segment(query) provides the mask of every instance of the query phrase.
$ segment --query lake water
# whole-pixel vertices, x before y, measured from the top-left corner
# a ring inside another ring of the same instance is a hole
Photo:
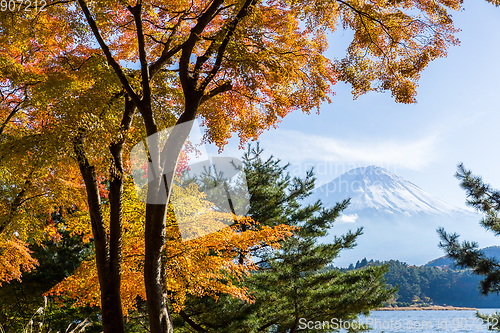
[[[488,330],[486,324],[480,319],[476,317],[476,311],[372,311],[369,316],[360,318],[360,322],[368,324],[373,328],[370,332],[376,333],[405,332],[425,333],[436,332],[449,333],[453,332],[464,333],[491,333],[492,331]],[[491,314],[497,310],[494,309],[479,309],[479,313]],[[336,324],[338,329],[347,323],[336,322],[332,322],[331,325]],[[330,332],[326,327],[318,329],[318,331]],[[498,328],[500,328],[500,322],[491,322]],[[346,330],[341,330],[341,332],[346,332]]]

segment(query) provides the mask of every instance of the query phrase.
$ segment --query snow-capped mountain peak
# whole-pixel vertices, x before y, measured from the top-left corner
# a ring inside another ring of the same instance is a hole
[[[312,196],[313,201],[320,199],[326,207],[331,207],[336,203],[351,196],[351,202],[344,214],[350,214],[368,210],[377,213],[402,214],[408,216],[423,214],[439,215],[470,214],[468,211],[454,206],[432,196],[414,184],[390,172],[386,169],[376,166],[369,166],[352,169],[336,178],[332,181],[317,188]]]

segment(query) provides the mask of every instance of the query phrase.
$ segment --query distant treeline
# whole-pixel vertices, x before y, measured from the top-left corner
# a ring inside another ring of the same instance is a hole
[[[427,304],[461,306],[483,308],[493,307],[494,308],[500,308],[500,296],[495,294],[487,296],[481,296],[477,288],[482,277],[473,274],[468,270],[463,270],[437,267],[415,266],[411,266],[406,263],[396,260],[392,260],[383,262],[371,260],[369,262],[366,258],[341,270],[347,271],[361,268],[368,265],[372,265],[377,266],[387,264],[389,269],[385,276],[388,286],[397,286],[400,288],[391,302],[400,306],[408,306],[412,304]]]

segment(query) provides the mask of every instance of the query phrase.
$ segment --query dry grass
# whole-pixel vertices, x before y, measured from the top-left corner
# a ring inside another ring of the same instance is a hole
[[[33,315],[23,329],[23,333],[52,333],[52,330],[44,327],[45,321],[45,310],[48,304],[48,298],[44,296],[44,306],[40,307]],[[83,333],[87,327],[91,326],[93,322],[90,322],[87,318],[81,322],[77,324],[71,323],[67,328],[64,333]],[[5,333],[5,332],[0,323],[0,333]],[[58,331],[54,333],[62,333]]]

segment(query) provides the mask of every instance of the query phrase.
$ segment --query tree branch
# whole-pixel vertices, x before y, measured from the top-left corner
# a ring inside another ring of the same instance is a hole
[[[126,140],[126,134],[130,128],[136,108],[134,104],[127,94],[125,97],[125,110],[122,118],[120,132],[117,139],[110,145],[110,151],[113,157],[113,164],[110,171],[110,186],[109,191],[110,213],[110,264],[115,275],[118,275],[117,280],[120,281],[119,277],[121,270],[122,252],[122,209],[124,172],[122,155],[123,153],[123,147]]]
[[[31,181],[31,177],[33,173],[33,170],[27,177],[25,181],[24,185],[21,190],[16,196],[11,205],[10,209],[9,216],[6,221],[3,221],[0,225],[0,233],[1,235],[6,228],[12,221],[12,219],[15,213],[25,200],[27,190],[31,187],[32,183]]]
[[[200,105],[207,101],[211,98],[219,94],[224,92],[231,91],[233,87],[231,81],[227,81],[222,84],[223,85],[218,86],[207,93],[203,95],[202,99],[201,97]]]
[[[133,7],[129,6],[127,7],[134,17],[136,27],[138,44],[138,48],[141,67],[141,71],[142,83],[143,94],[142,99],[146,105],[150,105],[151,101],[151,96],[150,77],[146,51],[144,31],[143,32],[142,11],[142,5],[140,1]]]
[[[78,0],[84,14],[91,29],[106,57],[109,64],[115,72],[124,88],[127,92],[136,105],[136,106],[140,106],[141,102],[139,97],[134,91],[125,75],[120,66],[113,57],[109,48],[106,44],[101,35],[96,24],[84,0]]]
[[[190,318],[191,317],[187,315],[184,310],[180,310],[179,314],[194,330],[198,332],[207,332],[207,330],[202,327]]]
[[[161,69],[161,67],[168,62],[168,60],[181,50],[184,44],[177,45],[177,46],[171,49],[170,48],[171,43],[176,32],[187,13],[183,14],[185,15],[181,15],[178,21],[174,26],[164,46],[161,56],[157,60],[157,61],[152,64],[149,69],[151,78]]]
[[[96,250],[100,250],[106,253],[106,257],[109,257],[109,252],[107,236],[103,216],[99,188],[94,166],[90,165],[85,153],[84,147],[85,129],[80,128],[77,135],[73,140],[73,145],[76,157],[86,188],[89,210],[94,238],[96,241]]]
[[[5,120],[0,127],[0,135],[2,134],[5,128],[8,123],[20,109],[20,107],[22,104],[26,99],[26,98],[19,102],[18,102],[11,112]]]
[[[221,67],[223,56],[226,50],[227,46],[237,27],[238,23],[248,15],[251,6],[255,4],[256,0],[247,0],[240,10],[236,16],[224,29],[228,29],[226,35],[217,50],[217,55],[215,63],[211,70],[205,79],[204,79],[199,88],[202,92],[204,90],[215,76]],[[211,45],[212,45],[216,42],[214,41]]]
[[[192,28],[189,36],[182,48],[182,52],[181,57],[179,62],[180,76],[182,86],[184,91],[187,92],[192,93],[194,89],[193,79],[189,77],[189,68],[190,58],[196,42],[200,39],[200,35],[213,18],[219,7],[223,4],[224,0],[214,0],[205,12],[199,17],[196,25]]]

